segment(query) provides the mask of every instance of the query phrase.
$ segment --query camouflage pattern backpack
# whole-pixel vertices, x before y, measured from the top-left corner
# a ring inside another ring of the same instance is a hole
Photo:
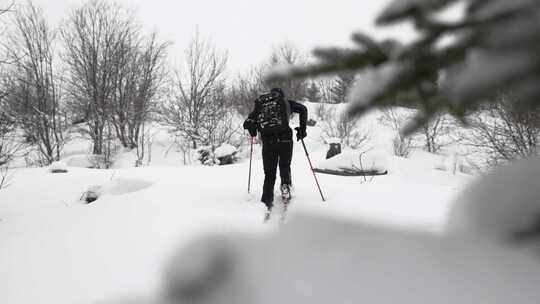
[[[257,126],[261,134],[264,135],[279,134],[289,129],[289,119],[291,111],[289,102],[285,99],[282,91],[278,89],[274,89],[269,93],[261,95],[256,101],[256,106],[258,111],[257,122]]]

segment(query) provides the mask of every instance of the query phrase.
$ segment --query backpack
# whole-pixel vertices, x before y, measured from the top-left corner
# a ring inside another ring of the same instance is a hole
[[[289,102],[277,94],[268,93],[260,96],[256,101],[256,108],[258,113],[257,120],[257,125],[259,130],[262,135],[278,134],[288,130],[289,128],[289,119],[291,111]]]

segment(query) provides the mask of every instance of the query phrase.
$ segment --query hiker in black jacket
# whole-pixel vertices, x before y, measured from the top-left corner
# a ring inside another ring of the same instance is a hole
[[[281,194],[290,198],[291,176],[291,171],[290,167],[293,151],[293,135],[292,130],[289,126],[289,118],[291,113],[298,113],[300,117],[300,126],[296,128],[297,134],[297,141],[306,138],[307,108],[303,105],[294,101],[286,99],[283,91],[278,88],[273,88],[269,94],[262,95],[255,103],[255,108],[248,117],[244,123],[244,129],[247,129],[252,137],[257,136],[257,131],[261,133],[262,147],[262,152],[265,177],[262,197],[261,201],[267,206],[268,210],[272,210],[274,197],[274,189],[277,167],[279,163],[281,182]]]

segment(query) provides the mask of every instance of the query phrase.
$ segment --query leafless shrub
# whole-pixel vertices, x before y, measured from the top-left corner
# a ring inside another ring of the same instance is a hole
[[[8,2],[10,3],[0,5],[0,17],[2,17],[6,15],[7,13],[14,12],[15,5],[15,1]],[[0,67],[12,63],[9,59],[4,56],[4,54],[1,54],[0,61]],[[0,29],[0,36],[4,36],[7,26],[4,26],[4,24],[7,21],[3,18],[0,21],[2,24],[2,29]],[[3,93],[4,95],[4,93],[0,88],[0,96],[1,98]]]
[[[338,138],[344,146],[356,149],[368,143],[371,138],[371,130],[363,128],[358,120],[351,119],[343,115],[338,115],[337,111],[335,107],[325,109],[323,117],[322,127],[324,135],[329,138]]]
[[[0,190],[4,189],[8,187],[12,184],[13,176],[10,172],[8,166],[0,166]]]
[[[379,123],[380,123],[392,129],[396,134],[393,140],[393,148],[395,156],[404,157],[408,157],[411,151],[414,147],[413,140],[412,136],[404,136],[402,132],[401,132],[407,122],[413,115],[406,110],[400,111],[395,108],[388,107],[383,110],[382,115],[379,119]]]
[[[456,124],[453,124],[451,119],[446,115],[442,113],[438,113],[432,117],[428,123],[423,125],[419,130],[419,134],[424,138],[425,146],[424,144],[425,150],[431,153],[439,153],[443,147],[448,146],[451,142],[450,137],[449,137],[451,128],[455,127]]]
[[[2,112],[2,101],[0,98],[0,166],[7,165],[17,154],[21,150],[23,146],[16,132],[16,127],[15,120],[8,116],[6,113]]]
[[[358,122],[345,115],[336,115],[336,106],[328,106],[328,104],[339,104],[346,103],[349,90],[354,83],[355,73],[340,73],[338,76],[323,78],[318,80],[318,86],[321,97],[321,103],[317,106],[315,111],[317,116],[321,119],[324,133],[328,136],[339,138],[343,144],[352,148],[356,148],[363,144],[370,139],[370,134],[369,130],[360,130]]]
[[[427,152],[434,153],[440,153],[441,149],[451,144],[453,140],[450,135],[450,131],[455,125],[448,115],[441,113],[434,115],[428,123],[422,125],[416,133],[407,136],[403,135],[403,131],[414,116],[416,111],[412,109],[387,107],[382,110],[382,115],[379,120],[380,123],[392,129],[396,134],[393,143],[394,155],[402,157],[408,157],[412,149],[423,147]]]
[[[499,101],[483,108],[484,109],[468,116],[469,123],[469,127],[465,133],[463,143],[473,148],[476,152],[484,154],[487,159],[487,165],[496,165],[510,161],[527,157],[538,154],[539,150],[540,136],[540,108],[533,111],[522,111],[513,103],[511,94],[506,94],[498,97]]]
[[[393,150],[395,155],[399,157],[402,157],[407,158],[410,154],[411,150],[413,149],[414,145],[411,137],[405,137],[401,135],[396,135],[393,140],[392,143]]]
[[[243,130],[236,113],[232,111],[223,111],[221,116],[215,119],[214,124],[208,124],[208,127],[204,129],[205,138],[204,143],[211,146],[215,148],[225,143],[228,143],[236,146],[240,144],[241,140],[242,132]]]

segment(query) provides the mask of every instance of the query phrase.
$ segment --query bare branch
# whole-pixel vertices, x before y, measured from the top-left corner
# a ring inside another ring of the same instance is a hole
[[[226,102],[223,78],[228,57],[227,53],[219,53],[212,44],[196,33],[190,44],[185,51],[184,66],[175,72],[175,77],[170,90],[170,101],[163,106],[162,116],[166,123],[172,127],[175,132],[182,134],[185,139],[191,142],[193,148],[197,148],[198,144],[208,145],[215,144],[216,128],[222,123],[226,122],[225,118],[228,113]]]

